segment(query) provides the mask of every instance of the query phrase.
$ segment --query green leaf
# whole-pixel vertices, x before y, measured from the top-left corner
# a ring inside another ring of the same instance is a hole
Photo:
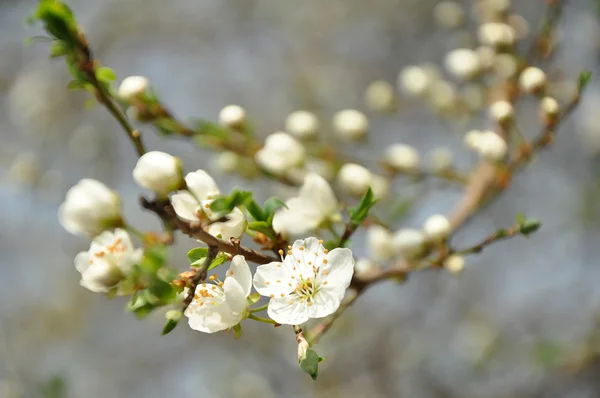
[[[231,133],[229,131],[218,124],[209,121],[201,120],[196,123],[196,130],[199,135],[205,135],[215,137],[221,139],[227,139]]]
[[[208,248],[194,248],[187,253],[188,258],[191,264],[195,263],[199,260],[203,259],[207,256],[208,252]]]
[[[239,323],[232,327],[234,334],[235,338],[238,339],[242,336],[242,328],[241,323]]]
[[[154,274],[162,267],[166,264],[168,249],[165,245],[154,245],[146,248],[144,252],[144,257],[140,265],[143,271],[147,273]]]
[[[67,398],[67,388],[64,379],[58,376],[54,376],[48,380],[43,382],[39,384],[38,393],[34,396],[41,398]],[[10,392],[10,386],[9,389]]]
[[[78,80],[72,80],[67,84],[67,88],[70,90],[74,90],[85,89],[87,84],[86,82]]]
[[[55,58],[63,56],[67,54],[69,50],[68,46],[62,41],[58,40],[55,40],[52,44],[50,48],[50,56],[51,58]]]
[[[541,227],[541,223],[539,220],[533,219],[526,219],[521,225],[520,230],[521,234],[527,236],[535,232]]]
[[[227,214],[231,212],[235,207],[242,205],[252,197],[252,193],[247,191],[243,191],[235,190],[230,195],[223,197],[218,198],[214,200],[211,204],[211,210],[218,213]]]
[[[117,77],[115,73],[111,68],[107,67],[100,67],[96,69],[95,74],[96,72],[96,77],[99,81],[108,83],[109,82],[118,80],[117,79]]]
[[[578,79],[578,89],[580,92],[583,91],[590,81],[592,76],[592,72],[591,71],[586,69],[581,72],[580,73]]]
[[[515,219],[518,225],[522,225],[526,220],[526,216],[522,213],[517,213],[515,217]]]
[[[219,253],[213,261],[208,268],[208,270],[211,270],[224,263],[228,260],[228,256],[224,253]]]
[[[533,348],[532,353],[535,361],[540,365],[547,367],[553,367],[558,364],[560,360],[562,355],[562,351],[560,347],[556,344],[552,342],[548,341],[541,341],[537,342]]]
[[[148,301],[156,305],[164,305],[169,303],[175,299],[177,295],[172,285],[169,283],[157,279],[155,279],[147,290],[148,294]]]
[[[265,221],[256,221],[248,224],[248,228],[251,230],[256,231],[262,233],[272,239],[276,236],[270,224]]]
[[[126,310],[133,313],[139,319],[143,319],[153,311],[156,307],[152,304],[147,301],[145,295],[139,296],[135,303],[132,304],[131,302],[127,305]]]
[[[310,375],[313,380],[316,380],[318,376],[318,364],[325,359],[321,357],[313,350],[308,348],[304,357],[300,362],[300,367],[302,371]]]
[[[245,202],[244,205],[254,220],[259,221],[265,221],[267,218],[264,213],[262,209],[258,205],[252,198],[253,197],[248,197]]]
[[[276,197],[269,197],[264,203],[263,207],[265,212],[268,216],[275,213],[277,210],[283,207],[287,208],[286,204],[280,199]]]
[[[174,330],[182,316],[182,312],[179,310],[169,310],[165,315],[167,319],[166,323],[165,324],[161,333],[161,335],[165,335],[169,333],[173,330]]]
[[[360,225],[367,217],[371,208],[376,202],[373,192],[371,188],[369,188],[361,200],[361,201],[357,207],[349,209],[349,213],[351,221],[354,225]]]

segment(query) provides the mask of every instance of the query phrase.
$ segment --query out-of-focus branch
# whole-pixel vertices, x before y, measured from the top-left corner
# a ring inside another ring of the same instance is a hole
[[[151,201],[141,197],[140,203],[142,207],[153,212],[165,222],[189,236],[205,243],[210,247],[213,246],[219,250],[234,255],[243,255],[247,261],[262,264],[279,261],[281,261],[274,257],[268,256],[259,252],[240,245],[238,240],[226,241],[217,238],[205,231],[199,223],[193,223],[180,219],[176,214],[171,204],[167,201]]]

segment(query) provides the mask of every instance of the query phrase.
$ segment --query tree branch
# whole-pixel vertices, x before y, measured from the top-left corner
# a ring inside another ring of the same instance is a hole
[[[209,246],[208,249],[207,255],[205,259],[200,268],[196,271],[195,275],[191,278],[188,292],[183,302],[183,310],[185,311],[190,304],[194,298],[197,285],[202,281],[206,279],[208,267],[209,267],[216,257],[219,251],[216,246]]]

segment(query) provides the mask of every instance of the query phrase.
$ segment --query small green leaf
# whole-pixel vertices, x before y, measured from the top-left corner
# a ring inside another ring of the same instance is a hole
[[[552,342],[548,341],[539,341],[534,346],[532,352],[534,359],[539,365],[546,367],[554,367],[559,361],[562,355],[562,351],[560,347],[556,344]]]
[[[50,48],[50,56],[51,58],[55,58],[63,56],[67,54],[69,50],[68,46],[62,41],[58,40],[55,40],[52,44]]]
[[[313,350],[308,348],[304,357],[300,362],[300,367],[302,371],[310,375],[313,380],[316,380],[318,376],[318,364],[325,359],[321,357]]]
[[[508,232],[504,229],[500,229],[496,231],[495,236],[498,239],[502,238],[507,236]]]
[[[182,316],[182,312],[179,310],[169,310],[165,315],[167,319],[166,323],[165,324],[161,333],[161,335],[165,335],[169,333],[173,330],[174,330]]]
[[[208,270],[211,270],[224,263],[228,260],[228,256],[224,253],[219,253],[213,261],[208,268]]]
[[[149,295],[148,297],[148,301],[156,305],[161,305],[168,304],[176,298],[176,293],[172,285],[166,282],[156,279],[151,284],[147,291]]]
[[[247,298],[249,305],[252,305],[259,301],[261,297],[259,293],[252,293],[254,294],[250,294]]]
[[[140,265],[145,272],[152,274],[156,274],[157,271],[166,264],[166,262],[168,251],[167,247],[163,245],[154,245],[146,248],[144,252],[144,257]]]
[[[229,131],[218,124],[209,121],[201,120],[196,123],[196,130],[199,135],[205,135],[215,137],[221,139],[227,139],[231,133]]]
[[[526,219],[520,226],[520,230],[521,234],[527,236],[533,233],[538,230],[541,226],[541,222],[539,220],[533,219]]]
[[[103,82],[107,82],[116,81],[117,77],[115,73],[111,68],[107,67],[100,67],[96,69],[96,77],[99,81]]]
[[[367,217],[371,208],[376,202],[373,192],[371,188],[369,188],[361,200],[361,201],[357,207],[349,209],[349,213],[351,221],[354,225],[358,225],[362,223]]]
[[[515,219],[517,223],[519,226],[523,225],[523,224],[526,220],[526,216],[522,213],[517,213],[515,217]]]
[[[242,328],[241,323],[239,323],[232,327],[234,334],[235,338],[238,339],[242,336]]]
[[[266,217],[262,209],[258,205],[252,198],[253,197],[249,197],[244,204],[244,205],[252,217],[257,221],[265,221]]]
[[[208,252],[208,248],[194,248],[187,253],[188,258],[191,264],[195,263],[199,260],[203,259],[207,256]]]
[[[86,82],[78,80],[72,80],[67,84],[67,88],[70,90],[74,90],[85,89],[87,84]]]
[[[126,310],[133,313],[139,319],[143,319],[153,311],[156,307],[152,304],[146,301],[145,295],[139,297],[134,304],[129,303],[126,308]]]
[[[580,73],[578,79],[578,89],[580,92],[583,91],[590,81],[592,76],[592,72],[591,71],[586,69],[581,72]]]
[[[265,221],[256,221],[248,224],[248,228],[251,230],[256,231],[262,233],[270,238],[274,238],[275,234],[270,224]]]
[[[286,204],[280,199],[276,197],[270,197],[265,201],[263,206],[264,210],[267,215],[267,217],[272,214],[273,214],[279,209],[283,207],[287,208]]]
[[[218,213],[227,214],[231,212],[235,207],[242,205],[252,197],[252,193],[247,191],[242,191],[234,190],[230,195],[223,197],[218,198],[214,200],[211,204],[211,210]]]

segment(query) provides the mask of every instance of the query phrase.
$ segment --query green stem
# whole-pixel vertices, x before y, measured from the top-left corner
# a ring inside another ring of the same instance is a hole
[[[249,314],[248,318],[251,319],[261,322],[270,324],[277,325],[277,322],[273,321],[273,320],[261,317],[259,317],[251,313],[252,314]]]
[[[268,303],[261,306],[254,308],[250,309],[250,312],[251,314],[257,312],[263,311],[267,309],[268,307]]]

